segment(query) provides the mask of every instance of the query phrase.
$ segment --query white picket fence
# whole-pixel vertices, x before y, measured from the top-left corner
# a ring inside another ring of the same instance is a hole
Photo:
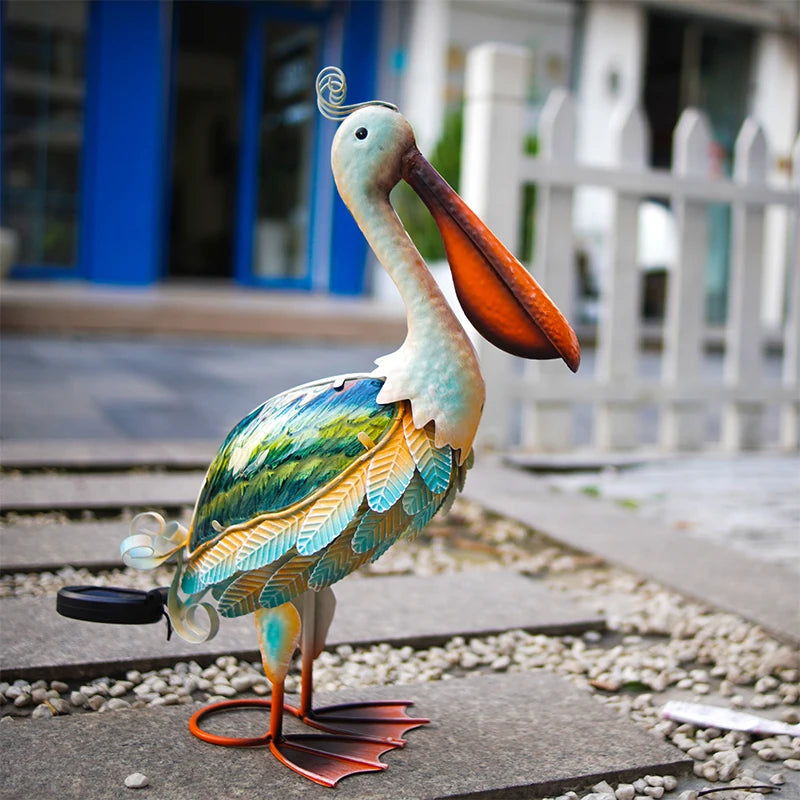
[[[573,447],[575,404],[591,405],[593,447],[598,450],[622,450],[640,447],[639,419],[644,406],[658,408],[658,444],[667,451],[719,448],[736,451],[779,446],[792,451],[800,446],[800,140],[795,145],[793,187],[781,190],[767,185],[768,152],[764,134],[756,122],[747,118],[736,141],[733,179],[709,178],[710,128],[703,112],[687,108],[675,129],[672,172],[647,167],[647,122],[638,108],[619,114],[614,125],[617,158],[614,167],[589,166],[575,162],[576,109],[569,94],[558,90],[549,97],[540,119],[538,158],[523,153],[527,54],[519,48],[489,44],[473,49],[468,58],[461,187],[464,198],[505,243],[518,242],[523,185],[536,183],[535,242],[532,272],[570,319],[574,319],[576,279],[573,203],[577,186],[603,187],[613,192],[609,269],[602,282],[593,374],[573,376],[559,361],[521,365],[488,345],[480,352],[487,383],[487,403],[482,425],[482,445],[540,451],[564,451]],[[660,375],[642,378],[638,364],[641,356],[640,271],[637,262],[638,209],[643,199],[655,196],[670,199],[677,236],[677,263],[668,275]],[[765,375],[765,333],[760,316],[766,206],[786,207],[789,217],[788,268],[791,287],[782,334],[782,372],[779,380]],[[715,381],[703,364],[707,335],[704,292],[709,203],[729,203],[732,209],[728,310],[723,339],[722,374]],[[780,409],[778,442],[764,437],[764,411],[769,405]],[[719,441],[707,442],[708,414],[719,407]]]

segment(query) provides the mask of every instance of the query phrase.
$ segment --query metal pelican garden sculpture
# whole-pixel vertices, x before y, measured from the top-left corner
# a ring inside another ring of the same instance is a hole
[[[200,710],[189,724],[194,735],[222,745],[266,745],[288,768],[329,787],[347,775],[386,768],[379,755],[403,744],[405,732],[428,721],[407,716],[408,702],[366,703],[316,709],[312,704],[312,664],[323,648],[335,605],[331,585],[385,552],[396,540],[414,538],[440,509],[447,508],[464,483],[484,402],[484,383],[474,348],[390,204],[389,193],[402,178],[416,190],[439,225],[461,306],[482,336],[505,351],[527,358],[562,358],[574,372],[579,365],[579,345],[570,325],[534,280],[418,152],[410,124],[394,106],[381,101],[344,106],[345,80],[339,69],[327,68],[317,78],[318,107],[325,117],[342,121],[332,144],[332,169],[338,189],[377,257],[398,288],[407,309],[408,335],[398,351],[378,359],[375,371],[323,379],[281,393],[249,413],[227,436],[209,469],[188,530],[152,514],[138,517],[122,548],[126,564],[150,569],[176,554],[178,564],[167,600],[168,615],[178,635],[197,642],[215,635],[219,618],[253,614],[265,672],[272,686],[271,699],[233,700]],[[211,711],[262,704],[271,705],[269,730],[263,737],[244,739],[220,737],[203,730],[198,722]],[[300,706],[289,706],[284,699],[284,681],[297,648],[302,654]],[[287,711],[319,732],[294,735],[283,732],[282,719]],[[205,609],[208,620],[197,619],[198,609]]]

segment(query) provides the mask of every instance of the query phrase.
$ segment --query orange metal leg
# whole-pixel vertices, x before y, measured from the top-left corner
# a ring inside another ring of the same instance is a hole
[[[383,701],[342,704],[314,709],[312,704],[313,690],[313,659],[304,651],[302,655],[300,704],[298,709],[286,708],[309,726],[331,733],[343,733],[359,736],[367,740],[383,741],[397,747],[405,747],[406,741],[402,738],[407,731],[429,723],[430,719],[409,717],[405,709],[414,704],[410,701]]]
[[[275,757],[292,770],[321,785],[333,787],[343,778],[358,773],[384,770],[387,766],[378,759],[382,754],[394,748],[393,744],[380,740],[342,733],[330,734],[283,734],[282,728],[284,687],[282,683],[273,686],[273,697],[269,699],[242,699],[221,702],[199,710],[190,718],[189,727],[191,733],[204,741],[221,746],[236,747],[268,746]],[[200,721],[207,716],[220,712],[244,708],[270,708],[270,727],[267,733],[254,737],[230,737],[213,734],[200,727]],[[287,709],[294,713],[296,709]]]

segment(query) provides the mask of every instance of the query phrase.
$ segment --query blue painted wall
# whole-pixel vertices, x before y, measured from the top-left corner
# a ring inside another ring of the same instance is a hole
[[[98,283],[149,284],[161,278],[165,254],[164,243],[166,167],[167,163],[171,3],[158,0],[119,2],[115,0],[95,0],[90,5],[89,44],[84,138],[80,240],[80,272],[83,277]]]
[[[165,275],[168,241],[170,149],[172,145],[171,76],[174,55],[173,24],[173,0],[91,0],[89,10],[84,127],[81,167],[78,266],[19,271],[20,277],[77,277],[98,283],[145,285],[160,281]],[[329,6],[308,11],[288,3],[249,3],[252,23],[246,53],[241,147],[251,157],[242,159],[242,170],[255,167],[263,62],[263,19],[282,15],[318,18],[326,38],[335,27],[335,50],[341,44],[340,64],[348,77],[348,100],[354,102],[374,98],[378,58],[381,0],[336,0]],[[333,193],[328,290],[334,294],[355,295],[364,293],[367,245],[351,216],[328,181]],[[233,258],[236,283],[252,285],[252,244],[255,201],[255,175],[241,173]],[[286,288],[311,288],[312,267],[307,278]],[[329,169],[327,161],[316,164],[316,170]]]

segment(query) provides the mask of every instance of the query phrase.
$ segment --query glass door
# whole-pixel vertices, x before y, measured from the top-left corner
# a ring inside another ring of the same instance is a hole
[[[11,230],[16,246],[16,262],[26,268],[26,274],[46,276],[74,273],[78,257],[78,215],[85,84],[84,56],[87,27],[87,4],[85,0],[41,1],[7,0],[3,11],[2,73],[2,225]]]
[[[240,162],[240,194],[236,259],[237,279],[241,282],[280,288],[311,288],[310,237],[313,203],[312,190],[315,165],[316,106],[314,82],[319,63],[322,18],[298,3],[295,14],[263,18],[250,28],[245,73],[245,103]]]
[[[317,58],[318,32],[314,25],[288,22],[267,24],[264,91],[259,140],[258,202],[254,236],[253,273],[257,279],[304,282],[309,272],[309,235],[315,103],[314,92]]]

